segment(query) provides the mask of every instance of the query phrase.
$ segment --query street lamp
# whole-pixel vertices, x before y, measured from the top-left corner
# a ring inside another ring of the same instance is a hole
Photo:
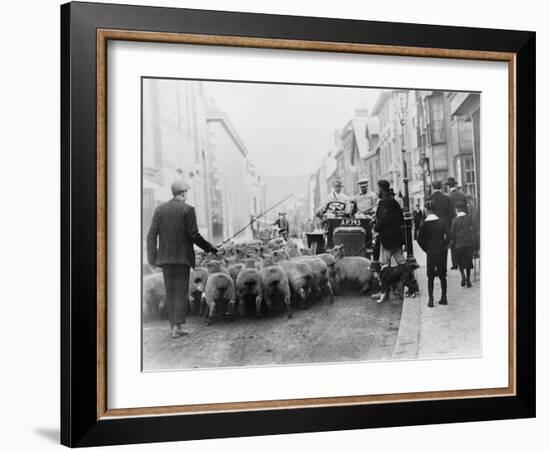
[[[416,264],[416,262],[413,251],[412,226],[412,215],[410,210],[409,191],[408,182],[409,184],[406,156],[405,133],[405,128],[407,116],[409,91],[407,90],[393,90],[393,99],[395,110],[401,126],[401,147],[403,168],[404,200],[403,198],[404,213],[405,239],[405,246],[407,257],[407,262],[414,264]]]

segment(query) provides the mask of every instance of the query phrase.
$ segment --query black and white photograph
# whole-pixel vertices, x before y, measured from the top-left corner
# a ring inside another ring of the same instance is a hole
[[[231,367],[481,357],[480,322],[480,92],[385,87],[318,85],[218,80],[141,77],[142,173],[142,371],[157,371]]]

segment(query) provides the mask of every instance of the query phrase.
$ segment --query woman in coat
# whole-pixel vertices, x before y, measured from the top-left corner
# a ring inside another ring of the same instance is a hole
[[[475,246],[475,228],[472,218],[466,212],[466,205],[462,201],[456,204],[457,217],[453,220],[451,228],[451,239],[450,246],[455,255],[456,261],[461,274],[461,286],[471,287],[470,277],[471,269],[473,268],[472,257]]]

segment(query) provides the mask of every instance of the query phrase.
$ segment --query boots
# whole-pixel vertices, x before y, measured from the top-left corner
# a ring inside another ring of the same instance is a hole
[[[459,269],[460,270],[461,280],[461,287],[464,287],[466,284],[466,278],[464,272],[464,270],[461,266]]]
[[[427,306],[431,308],[434,306],[433,290],[434,286],[434,279],[432,278],[428,278],[428,289],[429,299],[428,304]]]
[[[440,301],[438,303],[441,305],[448,305],[446,292],[447,290],[447,282],[446,278],[440,278],[441,288],[441,290],[442,292]]]

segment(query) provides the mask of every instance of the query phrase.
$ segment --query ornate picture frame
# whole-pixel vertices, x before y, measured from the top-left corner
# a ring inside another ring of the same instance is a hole
[[[86,3],[75,2],[61,6],[61,175],[62,228],[61,233],[61,442],[70,447],[321,431],[423,424],[535,417],[535,176],[535,33],[531,32],[241,13]],[[509,185],[507,192],[509,209],[508,240],[509,255],[508,320],[509,384],[504,388],[382,394],[376,395],[308,398],[194,405],[151,406],[144,408],[111,409],[107,403],[107,241],[107,172],[107,45],[108,41],[128,41],[276,49],[396,56],[496,61],[507,62],[509,75],[508,148]]]

